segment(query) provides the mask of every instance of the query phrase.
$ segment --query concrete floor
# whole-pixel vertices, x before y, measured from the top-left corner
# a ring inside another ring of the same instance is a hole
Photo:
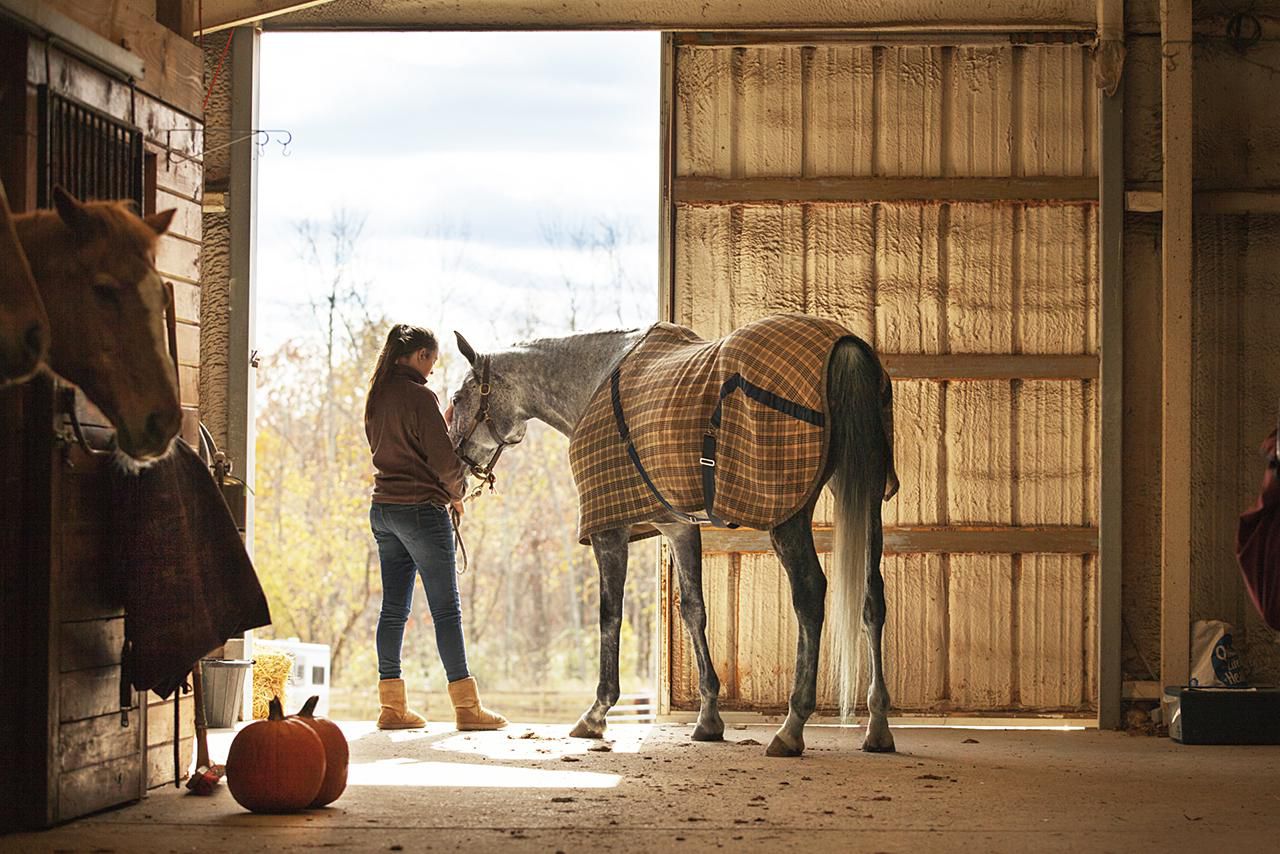
[[[289,851],[311,849],[378,851],[700,851],[717,849],[767,851],[1096,851],[1273,850],[1280,833],[1280,748],[1186,747],[1161,739],[1116,733],[913,728],[896,729],[898,754],[870,755],[857,751],[861,730],[810,726],[807,753],[799,761],[765,757],[771,726],[730,727],[725,744],[692,744],[687,725],[624,725],[611,728],[608,753],[597,743],[568,739],[566,727],[514,725],[504,733],[460,734],[434,724],[425,732],[380,733],[367,724],[351,724],[352,764],[348,791],[329,809],[284,816],[256,816],[239,809],[223,783],[214,797],[201,798],[162,788],[141,804],[91,817],[48,832],[0,838],[4,851]],[[215,761],[230,739],[226,733],[213,744]]]

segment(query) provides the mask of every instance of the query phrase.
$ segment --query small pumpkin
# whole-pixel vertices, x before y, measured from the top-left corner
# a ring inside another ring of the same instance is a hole
[[[236,735],[230,748],[226,764],[228,786],[235,800],[246,809],[256,812],[279,813],[307,808],[316,797],[324,781],[326,764],[324,745],[312,727],[302,720],[294,717],[286,718],[279,698],[275,697],[269,702],[269,718],[249,724]]]
[[[319,700],[319,696],[312,696],[306,702],[295,717],[307,724],[313,729],[324,745],[326,762],[325,775],[319,792],[309,805],[312,809],[322,807],[334,802],[344,792],[347,781],[349,758],[349,747],[346,739],[339,726],[327,718],[314,716],[314,710]]]

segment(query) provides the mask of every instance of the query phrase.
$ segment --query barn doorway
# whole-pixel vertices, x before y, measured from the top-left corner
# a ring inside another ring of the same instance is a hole
[[[254,640],[259,651],[275,641],[325,644],[330,658],[329,717],[366,721],[378,716],[374,636],[381,596],[378,557],[367,521],[372,472],[362,421],[364,390],[390,323],[412,323],[436,330],[443,352],[430,385],[444,402],[467,370],[452,340],[456,328],[480,348],[498,349],[516,341],[595,329],[646,326],[658,318],[655,195],[659,174],[659,34],[653,33],[264,33],[261,40],[260,126],[291,134],[274,133],[258,160],[258,249],[255,558],[276,622]],[[471,567],[459,577],[470,666],[491,705],[518,721],[572,721],[594,698],[598,666],[596,572],[591,553],[575,543],[576,499],[567,465],[567,439],[537,422],[520,448],[502,458],[497,493],[472,501],[462,527]],[[657,546],[638,543],[628,584],[621,666],[624,709],[651,712],[659,674]],[[423,590],[419,584],[404,644],[404,679],[437,719],[449,705]]]

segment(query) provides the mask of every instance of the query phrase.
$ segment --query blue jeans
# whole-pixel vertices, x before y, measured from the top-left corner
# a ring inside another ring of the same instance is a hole
[[[461,606],[455,571],[455,551],[453,525],[447,509],[434,504],[403,505],[372,503],[369,519],[379,552],[383,590],[383,599],[376,633],[379,673],[381,679],[401,678],[401,650],[406,622],[410,613],[416,576],[421,575],[434,625],[438,652],[450,682],[469,677],[462,626]]]

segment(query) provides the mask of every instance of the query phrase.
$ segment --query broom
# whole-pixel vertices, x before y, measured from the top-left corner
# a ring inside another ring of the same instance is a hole
[[[213,794],[225,772],[224,766],[212,764],[209,756],[207,732],[207,721],[205,713],[201,665],[198,661],[192,672],[193,691],[194,695],[197,748],[197,767],[185,786],[194,794],[205,796]]]

